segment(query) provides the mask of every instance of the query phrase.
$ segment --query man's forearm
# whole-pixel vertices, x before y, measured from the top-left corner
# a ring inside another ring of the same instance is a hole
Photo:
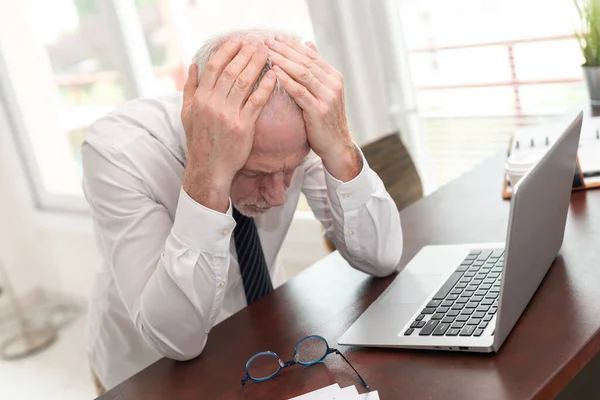
[[[327,171],[335,178],[343,182],[349,182],[358,176],[363,167],[362,156],[353,141],[348,143],[345,143],[334,149],[323,158],[322,157],[323,164]]]
[[[182,186],[185,191],[193,200],[202,205],[213,210],[224,213],[228,211],[231,182],[231,178],[220,176],[217,172],[212,170],[211,166],[204,163],[197,162],[192,159],[190,159],[184,173],[184,177]]]

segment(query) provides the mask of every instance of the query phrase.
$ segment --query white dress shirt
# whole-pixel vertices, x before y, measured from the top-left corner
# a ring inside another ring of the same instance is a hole
[[[97,239],[105,266],[98,276],[90,304],[88,327],[88,349],[92,367],[105,388],[113,387],[163,356],[179,360],[194,358],[201,353],[213,326],[247,305],[232,235],[235,225],[230,209],[224,214],[205,207],[191,199],[181,188],[186,158],[185,134],[180,119],[181,93],[158,98],[133,100],[97,121],[89,128],[82,147],[84,192],[91,208]],[[368,166],[364,158],[362,172],[350,182],[342,183],[325,171],[320,159],[312,151],[304,164],[295,171],[283,205],[272,209],[255,219],[265,258],[275,288],[285,282],[284,271],[276,259],[293,217],[301,192],[305,195],[315,216],[326,227],[325,236],[333,241],[344,258],[355,268],[376,276],[386,276],[394,271],[400,260],[402,236],[397,208],[378,176]]]

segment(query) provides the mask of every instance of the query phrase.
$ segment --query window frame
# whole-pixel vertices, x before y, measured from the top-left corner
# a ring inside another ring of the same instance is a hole
[[[13,137],[19,157],[23,165],[34,204],[37,210],[64,213],[89,214],[89,208],[84,196],[59,194],[48,191],[43,180],[39,164],[35,156],[28,129],[25,124],[18,98],[3,54],[4,50],[0,45],[0,105],[4,110],[8,118],[9,130]],[[124,89],[127,97],[132,98],[152,95],[156,84],[150,58],[148,54],[141,26],[136,9],[135,0],[97,0],[103,2],[98,5],[106,8],[106,15],[115,27],[114,31],[115,39],[115,50],[123,61],[120,72],[123,77]]]
[[[53,194],[47,191],[40,172],[40,167],[32,150],[32,144],[29,137],[20,108],[18,104],[18,99],[13,88],[1,48],[0,51],[0,104],[6,117],[8,131],[14,141],[17,152],[27,179],[27,183],[31,192],[34,205],[39,209],[58,211],[71,211],[79,213],[85,212],[87,208],[83,197]]]

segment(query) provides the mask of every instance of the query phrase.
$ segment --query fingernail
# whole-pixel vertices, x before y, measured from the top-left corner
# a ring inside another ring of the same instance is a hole
[[[270,51],[267,46],[261,45],[258,50],[258,53],[262,55],[268,54],[266,53]]]
[[[278,35],[276,35],[275,38],[275,40],[280,41],[284,40],[283,39],[282,36]]]
[[[270,46],[275,46],[276,44],[276,42],[272,39],[268,39],[266,42],[267,45]]]

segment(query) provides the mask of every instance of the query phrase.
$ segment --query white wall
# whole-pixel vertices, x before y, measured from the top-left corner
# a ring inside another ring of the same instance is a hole
[[[37,286],[52,284],[56,276],[52,261],[44,249],[43,239],[35,227],[34,207],[30,197],[24,172],[20,163],[5,113],[0,108],[0,257],[3,261],[11,281],[17,292],[21,293]]]

